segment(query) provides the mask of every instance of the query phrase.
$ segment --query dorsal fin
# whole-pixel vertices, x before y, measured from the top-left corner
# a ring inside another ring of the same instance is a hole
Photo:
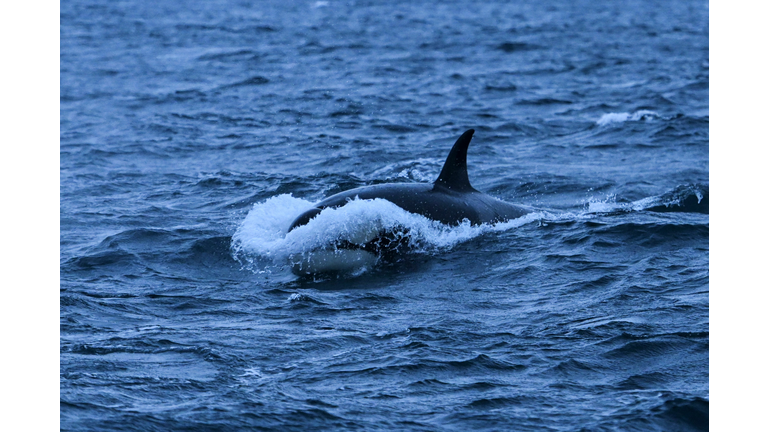
[[[467,149],[474,133],[474,129],[469,129],[460,136],[455,143],[449,154],[438,178],[435,182],[435,186],[441,186],[456,191],[474,191],[475,189],[470,185],[467,172]]]

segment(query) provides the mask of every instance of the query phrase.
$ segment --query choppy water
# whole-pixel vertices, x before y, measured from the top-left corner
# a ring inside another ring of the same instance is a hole
[[[63,430],[666,430],[702,430],[708,427],[709,262],[708,4],[704,2],[373,2],[364,1],[164,2],[69,1],[61,3],[61,295],[61,426]],[[529,217],[493,226],[446,228],[398,211],[385,203],[356,203],[309,224],[301,235],[287,236],[281,231],[306,207],[331,194],[354,187],[385,182],[433,182],[455,138],[468,127],[477,130],[468,154],[472,186],[497,198],[542,209]],[[419,249],[351,276],[296,278],[285,265],[286,256],[334,239],[340,231],[358,223],[403,223],[418,235]]]

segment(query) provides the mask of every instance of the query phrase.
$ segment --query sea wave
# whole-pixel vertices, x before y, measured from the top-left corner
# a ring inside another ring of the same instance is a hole
[[[635,211],[674,212],[699,213],[709,214],[709,186],[700,184],[688,184],[686,185],[680,185],[673,190],[661,195],[648,197],[627,203],[619,203],[615,202],[615,196],[605,200],[588,201],[588,209],[589,213],[605,213]]]
[[[647,110],[640,110],[633,113],[622,112],[620,113],[608,113],[601,116],[595,123],[599,126],[605,126],[614,123],[621,123],[629,121],[651,120],[659,117],[659,115],[655,112]]]

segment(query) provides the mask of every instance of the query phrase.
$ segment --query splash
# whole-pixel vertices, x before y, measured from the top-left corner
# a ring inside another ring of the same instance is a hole
[[[434,158],[419,158],[412,161],[392,163],[376,170],[368,175],[358,175],[362,178],[372,180],[391,180],[404,179],[417,182],[432,183],[437,177],[445,160]]]
[[[233,236],[232,247],[234,257],[254,272],[271,272],[277,268],[281,269],[298,259],[306,258],[316,251],[334,251],[341,242],[358,243],[374,237],[381,232],[393,233],[397,237],[407,240],[409,253],[433,254],[450,249],[456,245],[489,232],[506,231],[540,219],[546,214],[535,212],[514,220],[495,224],[483,224],[475,227],[467,220],[456,226],[449,226],[417,214],[410,213],[390,202],[382,199],[366,200],[352,200],[340,208],[326,208],[307,224],[287,232],[292,221],[301,213],[312,207],[311,202],[286,195],[280,195],[254,205]]]
[[[646,110],[641,110],[633,113],[609,113],[602,115],[600,119],[595,123],[599,126],[605,126],[614,123],[622,123],[628,121],[650,120],[658,117],[658,114],[652,111]]]
[[[709,194],[708,185],[692,184],[678,186],[669,192],[657,196],[653,196],[626,203],[618,203],[614,194],[603,200],[589,200],[587,213],[605,213],[639,211],[700,213],[708,214],[709,204]]]

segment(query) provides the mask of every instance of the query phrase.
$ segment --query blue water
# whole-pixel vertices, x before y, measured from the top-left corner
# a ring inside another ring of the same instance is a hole
[[[703,1],[586,2],[262,1],[158,2],[74,0],[61,3],[60,201],[60,417],[62,430],[644,430],[706,430],[709,410],[709,59],[708,3]],[[332,194],[355,187],[386,182],[432,182],[456,138],[469,127],[477,130],[467,157],[472,186],[495,197],[539,209],[530,217],[493,226],[440,228],[376,203],[364,203],[326,217],[327,225],[307,225],[310,236],[288,239],[283,230],[304,208]],[[391,217],[419,234],[419,249],[350,274],[299,278],[290,273],[287,257],[315,244],[333,242],[349,224],[377,223]]]

